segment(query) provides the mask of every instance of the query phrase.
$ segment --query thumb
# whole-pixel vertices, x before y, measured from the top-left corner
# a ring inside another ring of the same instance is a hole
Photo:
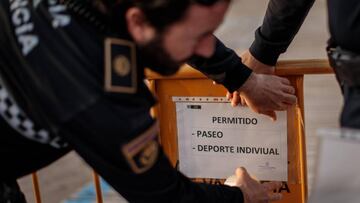
[[[262,114],[270,117],[272,121],[276,121],[277,117],[275,111],[262,111],[264,112],[259,112]]]
[[[247,170],[243,167],[240,167],[236,169],[235,172],[236,177],[242,177],[247,174]]]

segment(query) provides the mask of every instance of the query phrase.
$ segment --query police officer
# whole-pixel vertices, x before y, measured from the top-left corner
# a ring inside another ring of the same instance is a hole
[[[276,183],[260,184],[249,176],[244,168],[238,168],[236,172],[237,178],[236,187],[207,185],[194,183],[173,168],[164,154],[157,140],[157,122],[149,115],[149,110],[156,102],[144,83],[144,67],[146,66],[164,75],[174,74],[182,63],[189,61],[197,68],[219,83],[224,85],[229,91],[239,91],[246,97],[254,110],[271,116],[274,110],[283,110],[296,101],[294,90],[286,79],[270,75],[255,74],[243,64],[235,52],[225,47],[212,33],[220,24],[229,5],[228,0],[120,0],[116,1],[80,0],[67,0],[63,1],[51,0],[36,1],[20,0],[1,0],[0,5],[0,143],[1,156],[0,179],[0,202],[25,202],[15,180],[18,178],[46,166],[73,149],[117,191],[131,202],[263,202],[280,199],[279,195],[270,192],[280,184]]]
[[[345,1],[337,0],[327,0],[328,9],[329,27],[331,36],[327,48],[330,64],[333,68],[343,93],[344,101],[340,122],[341,127],[360,128],[360,37],[360,1],[356,0]],[[272,0],[269,4],[262,26],[257,29],[255,35],[255,40],[250,49],[242,54],[242,59],[245,64],[256,72],[270,74],[274,73],[274,66],[280,54],[285,52],[299,28],[312,5],[315,0]],[[236,91],[234,95],[228,94],[229,99],[232,99],[233,106],[240,102],[239,94]]]
[[[340,122],[341,126],[360,129],[360,38],[359,40],[360,32],[360,2],[355,0],[346,1],[334,0],[328,0],[328,5],[329,21],[331,37],[328,49],[329,61],[335,72],[343,93],[344,99],[344,105],[342,111]]]

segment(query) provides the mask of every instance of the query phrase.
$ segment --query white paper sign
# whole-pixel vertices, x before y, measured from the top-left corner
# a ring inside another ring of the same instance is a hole
[[[260,180],[268,180],[287,181],[287,127],[286,112],[277,112],[277,121],[273,122],[268,117],[254,113],[247,107],[232,107],[223,97],[173,97],[173,100],[176,104],[179,156],[179,170],[189,177],[194,178],[226,178],[233,174],[237,167],[244,166],[250,173]]]

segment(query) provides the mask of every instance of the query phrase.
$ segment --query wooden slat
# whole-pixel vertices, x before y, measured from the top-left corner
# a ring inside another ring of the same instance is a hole
[[[42,203],[40,189],[39,183],[36,171],[35,173],[32,173],[32,177],[33,187],[34,195],[35,197],[36,203]]]
[[[319,59],[313,59],[311,60],[290,60],[280,61],[276,66],[276,75],[286,76],[295,75],[318,74],[325,74],[334,73],[329,64],[327,60]],[[177,74],[168,77],[162,76],[146,68],[146,75],[148,79],[166,79],[170,80],[175,79],[196,79],[207,78],[202,73],[194,69],[188,65],[184,65]]]
[[[333,73],[333,71],[329,64],[327,60],[315,59],[311,59],[313,60],[293,60],[279,61],[277,65],[276,66],[276,74],[279,75],[285,76],[292,75],[297,75],[318,74],[328,74]]]
[[[103,200],[101,188],[100,179],[98,175],[94,170],[93,173],[93,178],[95,187],[96,195],[97,203],[103,203]]]

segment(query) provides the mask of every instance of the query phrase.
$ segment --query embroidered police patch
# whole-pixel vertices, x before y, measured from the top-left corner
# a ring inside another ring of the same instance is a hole
[[[150,169],[155,163],[158,157],[159,149],[159,145],[157,141],[158,127],[157,123],[156,123],[148,129],[148,130],[138,137],[122,147],[122,151],[131,168],[135,173],[139,174],[144,172]]]
[[[105,90],[109,92],[126,93],[135,93],[137,89],[137,73],[136,66],[137,68],[136,59],[136,51],[135,44],[130,41],[120,39],[112,38],[107,38],[105,41]]]
[[[116,57],[113,62],[114,72],[118,75],[122,77],[124,77],[128,75],[130,73],[131,69],[129,59],[122,55],[120,55]]]

